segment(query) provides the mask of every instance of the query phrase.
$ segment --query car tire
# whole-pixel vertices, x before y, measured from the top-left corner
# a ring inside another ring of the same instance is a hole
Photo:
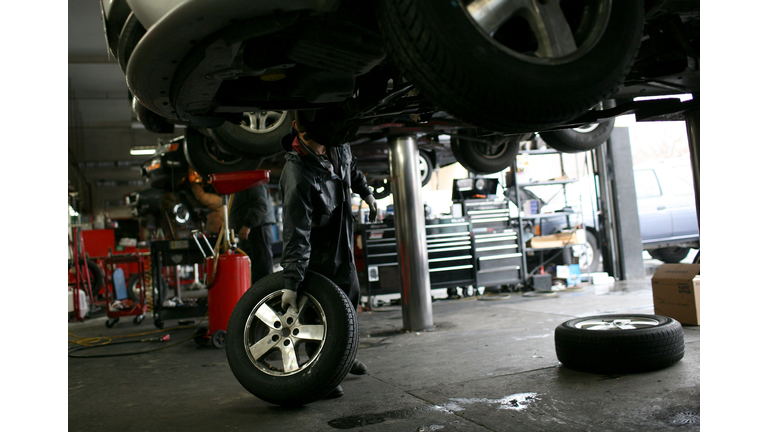
[[[491,36],[492,29],[484,30],[461,2],[446,2],[442,0],[398,0],[380,2],[379,22],[391,56],[410,82],[433,103],[468,123],[487,129],[508,132],[530,132],[562,124],[583,114],[603,100],[610,99],[629,72],[639,49],[643,29],[644,3],[639,0],[614,1],[607,7],[580,6],[578,11],[555,11],[556,16],[571,21],[568,26],[577,28],[576,32],[564,32],[562,38],[549,38],[563,46],[572,45],[574,49],[562,50],[562,54],[536,55],[535,51],[546,49],[546,36],[536,34],[523,16],[542,17],[533,5],[541,8],[544,2],[535,2],[522,14],[514,14]],[[550,2],[551,7],[559,7],[560,2]],[[500,14],[488,13],[492,18]],[[489,2],[474,2],[481,5]],[[573,17],[581,23],[575,24]]]
[[[451,135],[451,149],[458,162],[469,171],[476,174],[491,174],[496,173],[512,166],[520,148],[520,135],[508,136],[493,135],[488,138],[478,138],[476,129],[460,130],[457,135]]]
[[[420,173],[421,183],[422,187],[427,185],[431,179],[434,169],[434,165],[431,159],[428,154],[420,150],[418,158],[418,168]]]
[[[262,158],[250,158],[233,155],[227,152],[223,149],[212,139],[207,137],[194,128],[188,127],[185,135],[184,144],[184,154],[189,165],[201,175],[206,175],[227,172],[248,171],[257,169],[261,163]]]
[[[592,316],[568,320],[558,326],[555,330],[555,345],[557,358],[565,367],[576,370],[606,374],[616,374],[642,372],[656,370],[670,366],[683,358],[685,349],[682,325],[674,319],[658,315],[646,315],[624,314]]]
[[[690,251],[690,247],[663,247],[665,248],[652,249],[648,251],[650,255],[654,258],[664,262],[672,264],[677,263],[686,258]]]
[[[240,299],[231,314],[226,333],[226,354],[232,372],[243,387],[257,397],[271,403],[287,406],[301,406],[322,398],[333,390],[349,372],[356,357],[359,344],[358,325],[356,311],[344,292],[328,279],[310,270],[298,292],[298,314],[283,313],[280,306],[284,284],[283,272],[275,273],[256,282]]]
[[[281,145],[281,138],[291,131],[293,119],[289,111],[262,111],[250,113],[243,113],[243,122],[237,123],[226,121],[220,127],[208,129],[211,137],[223,148],[232,154],[247,157],[270,157],[284,150]]]
[[[105,276],[101,267],[94,261],[88,259],[84,262],[82,258],[79,260],[81,275],[84,275],[84,270],[83,265],[87,266],[87,270],[90,277],[90,286],[92,295],[95,296],[100,293],[104,286]],[[70,269],[74,268],[72,262],[70,262]]]
[[[596,123],[577,128],[542,132],[539,134],[543,141],[551,148],[564,153],[576,153],[591,150],[606,142],[614,128],[615,119],[613,118],[605,122]]]
[[[582,245],[575,245],[571,247],[573,255],[579,258],[579,264],[582,273],[593,273],[598,270],[600,262],[600,249],[595,235],[589,230],[585,230],[586,238],[587,242]]]

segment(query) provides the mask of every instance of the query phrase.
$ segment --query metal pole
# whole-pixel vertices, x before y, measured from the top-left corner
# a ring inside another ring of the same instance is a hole
[[[693,177],[696,202],[697,217],[697,221],[699,225],[699,230],[701,229],[700,224],[700,143],[700,109],[694,109],[689,111],[685,112],[685,117],[688,140]]]
[[[388,138],[389,150],[389,160],[395,216],[395,229],[401,285],[401,302],[404,330],[414,331],[433,329],[433,325],[429,270],[428,265],[425,220],[420,177],[418,169],[418,149],[415,136],[394,136]]]

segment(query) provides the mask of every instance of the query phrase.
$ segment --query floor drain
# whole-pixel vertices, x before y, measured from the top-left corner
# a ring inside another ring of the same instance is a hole
[[[672,424],[676,426],[691,425],[700,425],[700,414],[697,412],[684,412],[675,414],[672,419]]]

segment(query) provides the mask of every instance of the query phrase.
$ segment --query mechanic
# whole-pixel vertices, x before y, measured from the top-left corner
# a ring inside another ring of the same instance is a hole
[[[266,183],[235,193],[232,199],[232,206],[230,214],[232,225],[238,235],[240,248],[249,256],[251,263],[251,280],[252,284],[264,277],[273,273],[272,229],[275,222],[274,209]]]
[[[192,191],[196,199],[207,208],[211,211],[208,214],[204,228],[207,235],[219,235],[223,222],[223,201],[220,195],[210,192],[205,191],[201,184],[203,180],[199,174],[191,167],[188,170],[188,180]]]
[[[284,243],[281,264],[284,270],[285,289],[282,299],[282,306],[285,311],[290,307],[297,309],[297,293],[308,269],[327,277],[346,293],[356,311],[361,293],[353,257],[353,216],[351,208],[351,190],[360,195],[369,207],[369,220],[376,220],[377,206],[364,174],[358,169],[347,141],[357,128],[344,127],[341,122],[342,116],[339,110],[327,108],[315,112],[295,111],[292,132],[281,139],[286,153],[286,162],[280,177],[280,189],[283,199],[283,235]],[[350,373],[357,375],[365,374],[368,368],[356,358]],[[325,398],[333,398],[343,396],[340,384]]]

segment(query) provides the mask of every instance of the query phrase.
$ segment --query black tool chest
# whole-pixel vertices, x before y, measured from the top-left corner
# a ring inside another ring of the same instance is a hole
[[[473,235],[476,278],[476,286],[491,287],[510,285],[514,285],[523,281],[522,255],[520,247],[517,227],[510,217],[510,206],[508,200],[492,201],[482,200],[465,200],[461,201],[463,214],[467,215],[467,219],[471,222]]]
[[[522,255],[519,248],[517,231],[510,218],[508,201],[490,202],[486,200],[474,202],[468,200],[462,203],[464,217],[432,219],[426,221],[427,255],[431,289],[509,285],[513,285],[522,282]],[[401,293],[394,220],[387,220],[382,223],[362,225],[361,230],[367,287],[363,289],[363,294],[370,296]]]

